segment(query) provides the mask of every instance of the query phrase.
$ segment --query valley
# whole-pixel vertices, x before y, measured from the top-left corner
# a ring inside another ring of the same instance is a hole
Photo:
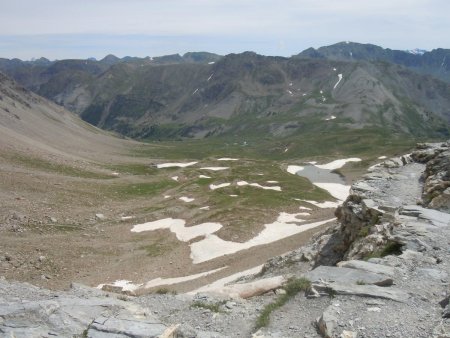
[[[371,46],[339,44],[287,58],[262,56],[251,52],[221,56],[210,53],[191,53],[155,58],[117,58],[111,55],[101,60],[22,61],[0,59],[0,95],[0,289],[12,307],[0,312],[0,334],[9,315],[15,322],[16,292],[26,294],[33,310],[53,294],[84,308],[83,297],[93,304],[91,313],[76,322],[71,329],[88,332],[104,308],[121,309],[126,319],[140,317],[129,332],[157,323],[140,306],[153,307],[164,316],[159,335],[178,323],[189,323],[199,332],[227,332],[224,336],[271,334],[271,330],[284,337],[292,331],[326,336],[320,322],[310,325],[316,315],[324,315],[334,304],[333,291],[351,316],[345,314],[340,326],[352,331],[356,305],[343,296],[347,293],[361,297],[371,296],[405,304],[411,300],[400,290],[357,289],[366,285],[366,280],[345,280],[350,291],[319,274],[325,269],[342,272],[335,264],[354,260],[390,268],[391,260],[402,259],[394,273],[397,283],[412,295],[422,312],[433,311],[433,325],[441,314],[424,301],[427,292],[404,280],[415,263],[406,250],[425,252],[428,258],[416,263],[423,269],[434,269],[430,256],[448,257],[440,250],[446,240],[422,234],[423,222],[446,230],[448,144],[442,141],[450,135],[450,86],[445,74],[435,79],[434,63],[415,69],[443,50],[430,52],[410,67],[399,61],[398,52],[378,51],[381,56],[373,59],[362,52]],[[297,297],[294,304],[303,310],[301,324],[290,327],[297,311],[290,302],[286,304],[287,319],[278,313],[271,324],[252,325],[279,294]],[[309,308],[295,295],[301,290],[309,293],[313,307]],[[355,60],[344,57],[339,48],[355,48]],[[428,204],[442,211],[429,213],[415,203]],[[434,145],[424,144],[410,154],[417,141],[440,141]],[[431,282],[434,292],[443,292],[442,284]],[[45,317],[36,329],[52,327]],[[240,328],[234,329],[231,320],[243,321]],[[447,285],[446,267],[440,280]],[[238,308],[242,315],[226,316]],[[290,295],[290,283],[299,289]],[[62,310],[64,302],[50,305]],[[371,327],[371,336],[376,337],[377,327]],[[409,318],[421,317],[408,311]]]

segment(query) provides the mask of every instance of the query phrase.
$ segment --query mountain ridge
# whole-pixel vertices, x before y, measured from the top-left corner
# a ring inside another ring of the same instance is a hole
[[[97,126],[136,138],[158,139],[197,138],[225,135],[250,135],[255,132],[265,133],[271,137],[283,137],[304,133],[308,130],[377,127],[411,136],[448,137],[450,116],[450,89],[446,73],[437,71],[437,60],[450,50],[438,49],[421,55],[386,49],[373,45],[342,42],[331,46],[305,50],[292,58],[260,55],[250,52],[220,56],[206,52],[169,55],[157,58],[118,58],[110,54],[100,61],[86,60],[64,60],[47,64],[21,63],[16,60],[0,60],[0,68],[24,86],[80,115],[85,120]]]

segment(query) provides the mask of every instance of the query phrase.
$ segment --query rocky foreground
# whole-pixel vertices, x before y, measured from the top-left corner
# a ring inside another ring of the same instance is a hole
[[[362,180],[353,185],[351,195],[336,211],[339,223],[315,237],[309,245],[281,257],[276,257],[267,262],[260,273],[208,294],[180,295],[159,294],[136,297],[111,293],[76,285],[66,292],[54,292],[25,284],[0,280],[0,335],[7,337],[259,337],[425,337],[441,338],[450,337],[450,142],[442,144],[422,144],[411,154],[388,160],[371,168]],[[292,281],[302,281],[305,291],[291,292]],[[262,320],[264,313],[270,320]]]

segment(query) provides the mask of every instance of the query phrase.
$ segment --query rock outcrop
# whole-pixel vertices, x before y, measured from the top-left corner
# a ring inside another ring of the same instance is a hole
[[[174,329],[165,325],[148,310],[132,302],[127,302],[127,297],[116,298],[95,289],[88,288],[75,284],[69,292],[54,292],[38,288],[29,284],[10,283],[0,279],[0,335],[6,337],[48,337],[52,336],[69,337],[89,337],[93,338],[112,337],[134,337],[138,338],[151,337],[175,337]]]
[[[450,212],[450,140],[447,143],[438,145],[430,144],[419,144],[419,150],[412,154],[415,161],[426,163],[426,168],[423,174],[422,178],[424,182],[424,186],[422,198],[424,205],[432,208]]]

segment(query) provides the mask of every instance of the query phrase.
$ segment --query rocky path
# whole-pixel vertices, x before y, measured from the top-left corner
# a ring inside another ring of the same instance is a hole
[[[376,189],[375,192],[371,192],[368,196],[373,196],[380,204],[389,205],[393,207],[398,207],[405,205],[415,204],[420,201],[423,185],[420,181],[420,177],[425,168],[425,165],[420,163],[408,163],[410,164],[396,168],[392,168],[387,172],[383,172],[385,180],[372,180],[372,188]],[[373,172],[366,175],[366,178],[376,177],[379,172],[375,173]]]
[[[450,285],[450,218],[447,192],[448,166],[432,162],[439,156],[445,160],[450,158],[449,144],[428,146],[410,156],[388,160],[373,169],[352,187],[352,194],[336,212],[340,223],[324,232],[308,245],[281,257],[275,257],[266,263],[260,274],[241,280],[237,289],[246,290],[247,295],[270,291],[254,297],[243,299],[227,293],[232,287],[223,290],[222,294],[173,295],[165,294],[129,297],[76,286],[68,292],[52,292],[24,284],[0,281],[0,332],[3,336],[26,337],[211,337],[331,337],[350,338],[359,337],[450,338],[450,309],[449,305]],[[286,304],[270,312],[268,325],[256,331],[255,324],[268,305],[277,302],[285,291],[280,284],[258,290],[255,285],[268,285],[269,280],[284,281],[291,277],[305,277],[311,281],[311,288],[290,298]],[[438,201],[442,211],[424,208],[416,203],[421,200],[422,188],[419,178],[425,170],[425,190],[432,201]],[[430,170],[430,163],[441,168],[439,172]]]

